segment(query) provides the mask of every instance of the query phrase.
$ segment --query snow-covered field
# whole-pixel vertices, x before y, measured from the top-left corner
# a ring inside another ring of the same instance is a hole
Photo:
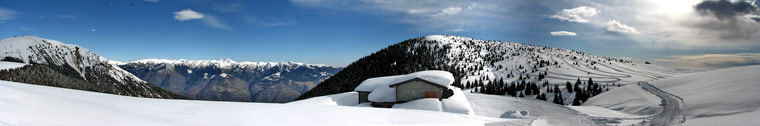
[[[651,84],[667,92],[674,94],[683,98],[686,120],[685,125],[756,125],[760,124],[760,111],[757,110],[760,106],[760,65],[755,65],[751,66],[743,66],[709,71],[697,73],[693,73],[652,82]]]
[[[660,106],[661,100],[660,98],[650,93],[643,89],[639,86],[634,84],[621,87],[601,94],[597,96],[591,98],[582,105],[585,106],[593,106],[606,108],[623,112],[632,114],[643,115],[653,115],[658,113],[662,111],[662,106]]]
[[[760,65],[754,65],[752,66],[744,66],[700,72],[690,73],[655,81],[649,83],[667,92],[683,98],[683,107],[686,119],[684,125],[710,126],[717,125],[755,125],[760,124],[760,96]],[[653,115],[662,112],[661,99],[647,91],[636,85],[628,85],[607,92],[589,99],[590,100],[582,105],[587,106],[596,106],[627,113],[635,115]],[[575,108],[576,110],[587,112],[581,108]]]
[[[0,70],[8,69],[12,69],[22,67],[26,65],[27,64],[13,62],[1,61],[0,62]]]
[[[480,94],[466,93],[465,96],[466,96],[474,110],[476,115],[491,117],[500,117],[504,118],[513,117],[515,111],[528,111],[528,119],[536,120],[532,123],[535,125],[544,124],[562,126],[583,126],[600,125],[595,122],[590,117],[572,109],[566,106],[559,105],[543,101],[530,99],[517,98],[509,96],[486,95]]]
[[[4,81],[0,81],[0,121],[0,125],[18,126],[39,125],[73,126],[92,125],[128,126],[143,125],[328,125],[332,126],[341,125],[457,125],[482,125],[486,123],[513,124],[520,124],[520,120],[485,117],[451,113],[420,110],[338,106],[332,105],[306,104],[286,104],[222,102],[155,99],[131,97],[67,89]],[[350,96],[342,98],[350,98],[351,93],[336,96]]]

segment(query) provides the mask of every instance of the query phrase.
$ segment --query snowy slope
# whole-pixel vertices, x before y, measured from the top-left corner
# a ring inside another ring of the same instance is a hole
[[[454,85],[481,82],[487,85],[491,82],[498,80],[502,80],[507,83],[514,82],[520,82],[520,78],[529,78],[524,81],[541,84],[546,80],[550,85],[539,85],[541,93],[545,93],[546,86],[559,85],[565,104],[571,104],[575,94],[567,91],[564,84],[568,81],[574,82],[578,79],[584,82],[591,78],[603,88],[607,88],[606,84],[619,84],[623,85],[641,81],[650,81],[683,74],[683,70],[629,61],[611,57],[598,56],[572,50],[532,45],[520,43],[477,39],[459,36],[437,35],[432,35],[406,40],[388,47],[356,61],[331,78],[340,80],[326,80],[311,91],[298,98],[304,98],[353,91],[357,84],[369,78],[394,75],[406,74],[424,70],[445,70],[454,74],[455,81]],[[538,76],[543,73],[547,74],[544,79],[539,81]],[[536,98],[535,94],[525,96],[529,98]],[[549,93],[548,98],[552,99],[553,95]]]
[[[582,105],[585,106],[593,106],[606,108],[623,112],[632,114],[645,115],[653,115],[658,113],[662,111],[661,100],[660,98],[643,89],[637,85],[628,85],[601,94],[597,96],[591,98]]]
[[[307,64],[295,62],[237,62],[229,59],[211,60],[187,60],[145,59],[124,63],[113,61],[111,62],[115,64],[142,79],[148,82],[153,83],[162,88],[182,95],[192,99],[224,101],[280,102],[289,102],[315,86],[321,81],[337,73],[342,68],[320,64]]]
[[[0,61],[0,70],[9,69],[13,69],[25,66],[27,64],[22,63],[10,62],[4,61]]]
[[[99,63],[104,63],[108,61],[102,57],[76,45],[69,44],[65,44],[55,40],[45,39],[34,36],[21,36],[19,37],[13,37],[0,40],[0,48],[3,48],[0,52],[0,58],[11,57],[20,59],[24,63],[30,63],[49,64],[61,66],[67,65],[73,68],[83,77],[86,71],[85,68],[94,66]]]
[[[0,58],[4,61],[16,62],[26,64],[36,64],[25,67],[8,71],[0,74],[0,79],[5,80],[17,81],[45,85],[84,90],[140,97],[167,98],[180,98],[181,96],[168,92],[142,80],[115,65],[109,64],[107,59],[79,46],[70,44],[65,44],[55,40],[47,39],[34,36],[18,36],[0,40]]]
[[[512,97],[466,93],[465,95],[469,101],[474,110],[476,115],[491,117],[510,118],[515,111],[528,111],[528,118],[536,120],[532,123],[544,123],[549,125],[564,126],[585,126],[600,125],[592,120],[592,118],[568,107],[542,101],[536,100],[516,98]]]
[[[665,91],[681,97],[684,102],[686,121],[685,125],[755,125],[760,124],[760,111],[757,110],[760,106],[760,69],[760,65],[754,65],[750,66],[744,66],[714,70],[703,72],[686,74],[681,76],[650,82],[653,85]]]
[[[475,68],[464,79],[468,81],[473,81],[483,76],[487,76],[493,79],[502,78],[506,81],[517,80],[519,77],[513,77],[507,78],[506,75],[511,73],[516,76],[521,75],[528,75],[532,77],[538,76],[538,73],[546,71],[548,74],[546,78],[551,83],[563,83],[566,81],[573,81],[579,78],[584,81],[589,77],[600,83],[620,83],[627,84],[639,81],[654,80],[680,74],[676,69],[647,64],[641,64],[610,57],[597,56],[571,50],[530,45],[519,43],[485,40],[481,40],[458,36],[437,35],[425,36],[424,40],[434,42],[431,44],[418,44],[418,46],[439,47],[452,47],[447,50],[448,59],[447,63],[466,68]],[[531,72],[531,69],[535,66],[539,67],[536,72]],[[540,61],[549,62],[541,67]],[[518,67],[523,65],[523,70]],[[553,65],[556,61],[557,65]]]
[[[486,123],[495,123],[511,125],[525,125],[514,120],[429,111],[401,109],[391,109],[303,104],[242,103],[236,102],[219,102],[176,100],[154,99],[128,97],[106,94],[65,89],[12,82],[0,81],[0,118],[0,125],[16,126],[39,125],[74,126],[100,125],[119,126],[152,125],[288,125],[296,126],[305,125],[353,126],[358,125],[450,125],[454,126],[479,125]]]

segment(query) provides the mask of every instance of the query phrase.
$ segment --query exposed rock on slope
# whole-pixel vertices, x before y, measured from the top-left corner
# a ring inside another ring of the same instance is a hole
[[[293,100],[318,84],[323,80],[337,73],[342,68],[325,65],[315,64],[307,64],[292,62],[283,63],[265,62],[236,62],[228,59],[222,60],[199,60],[195,61],[181,60],[147,59],[125,63],[118,66],[149,82],[153,83],[160,87],[180,94],[192,99],[228,101],[278,102],[288,102]]]

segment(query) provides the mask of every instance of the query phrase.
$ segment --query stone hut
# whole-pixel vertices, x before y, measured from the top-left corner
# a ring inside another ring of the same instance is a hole
[[[366,80],[359,85],[355,90],[359,95],[358,102],[360,103],[371,102],[371,105],[377,107],[392,107],[393,104],[406,102],[426,98],[436,98],[440,100],[450,97],[453,93],[449,88],[450,84],[453,83],[453,75],[445,71],[431,70],[429,71],[423,71],[402,75],[391,76],[372,78]]]

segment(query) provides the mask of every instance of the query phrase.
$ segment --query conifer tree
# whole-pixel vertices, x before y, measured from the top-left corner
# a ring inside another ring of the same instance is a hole
[[[566,88],[569,93],[573,93],[573,87],[569,81],[567,81],[566,84]]]

